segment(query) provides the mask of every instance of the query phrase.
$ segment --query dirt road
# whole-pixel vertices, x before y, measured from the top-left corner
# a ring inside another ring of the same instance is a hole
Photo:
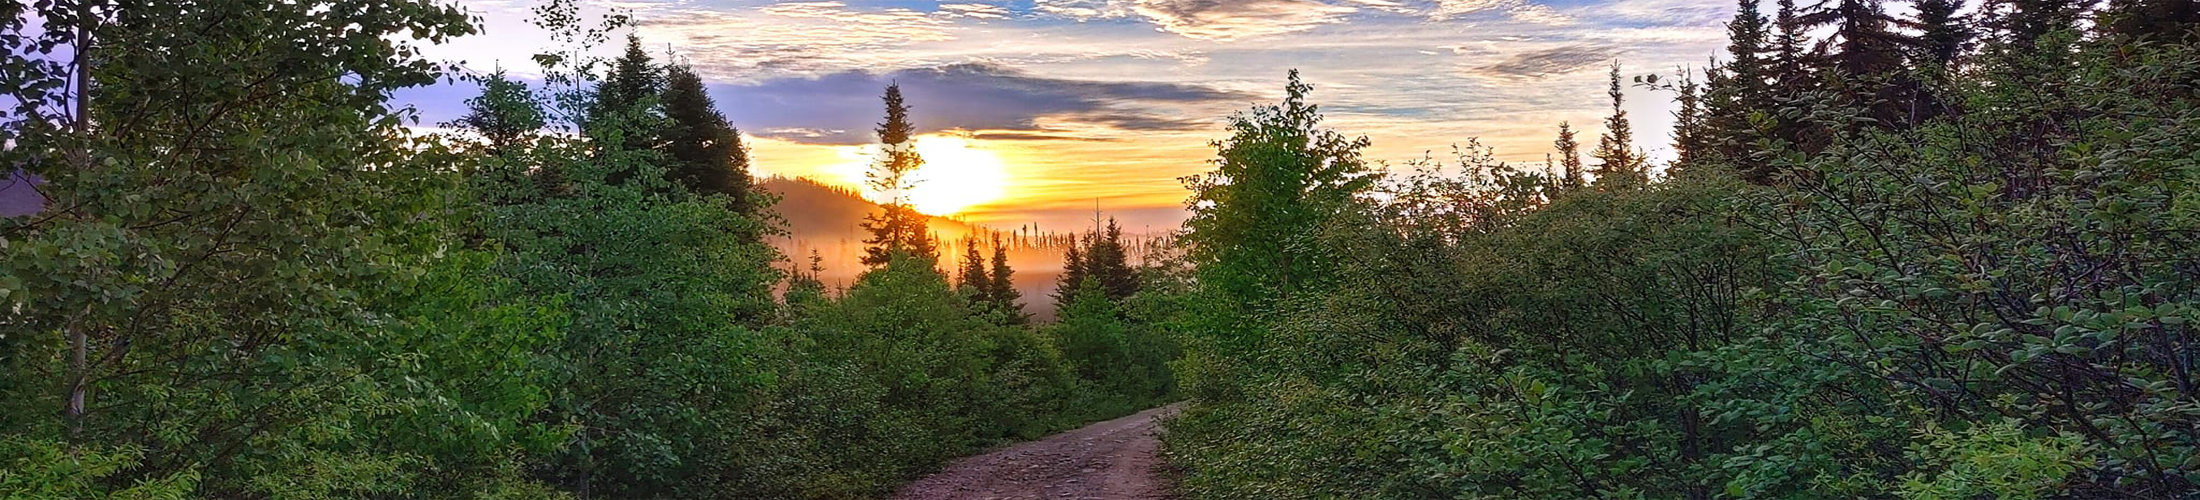
[[[1158,469],[1163,463],[1157,455],[1156,419],[1176,410],[1174,406],[1155,409],[957,461],[942,471],[905,486],[893,498],[897,500],[1147,500],[1172,498]]]

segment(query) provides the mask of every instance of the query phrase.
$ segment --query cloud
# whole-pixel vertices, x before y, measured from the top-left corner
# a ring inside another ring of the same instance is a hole
[[[1307,30],[1322,25],[1342,22],[1346,15],[1359,11],[1354,7],[1330,4],[1312,0],[1139,0],[1134,10],[1156,24],[1162,30],[1197,39],[1227,41]]]
[[[1226,42],[1299,32],[1326,25],[1345,23],[1362,10],[1441,21],[1482,12],[1501,13],[1517,21],[1552,26],[1571,25],[1575,19],[1550,7],[1525,0],[1035,0],[1033,11],[1042,16],[1088,21],[1108,19],[1141,18],[1154,24],[1159,30],[1194,39]],[[1703,1],[1709,0],[1641,0],[1654,2]]]
[[[1622,0],[1599,5],[1594,8],[1598,16],[1649,26],[1718,27],[1735,14],[1735,3],[1728,0]]]
[[[705,55],[701,60],[691,61],[708,76],[726,76],[739,69],[798,72],[818,72],[885,64],[895,60],[888,55],[918,43],[956,41],[954,18],[978,18],[995,13],[982,4],[956,4],[956,8],[927,13],[897,7],[880,10],[856,10],[839,1],[782,2],[753,9],[724,10],[703,8],[665,9],[637,13],[637,27],[651,43],[669,43],[686,53]]]
[[[1041,139],[1060,135],[1064,127],[1141,131],[1190,130],[1212,125],[1208,120],[1182,118],[1155,111],[1152,107],[1244,102],[1254,97],[1205,86],[1154,82],[1117,82],[1050,78],[991,64],[967,63],[879,73],[848,71],[813,77],[789,77],[746,84],[714,86],[713,93],[731,120],[750,134],[812,144],[860,144],[872,141],[870,126],[882,114],[878,95],[888,83],[900,83],[907,96],[920,132],[968,130],[1003,139]]]
[[[1034,0],[1032,11],[1043,16],[1071,19],[1081,22],[1094,20],[1122,18],[1131,15],[1128,2],[1123,0]]]
[[[972,133],[971,137],[975,139],[994,141],[1065,141],[1104,142],[1119,142],[1124,140],[1119,138],[1094,137],[1076,134],[1056,133],[981,131]]]
[[[1556,75],[1565,74],[1608,63],[1621,52],[1616,47],[1596,44],[1576,44],[1515,53],[1499,62],[1469,70],[1470,74],[1499,79],[1540,79]]]
[[[1007,19],[1012,15],[1007,8],[1001,6],[981,3],[940,3],[936,12],[939,16],[949,18],[971,18],[985,20],[998,20]]]
[[[1547,6],[1522,0],[1437,0],[1436,5],[1428,14],[1431,19],[1440,21],[1482,12],[1492,11],[1506,13],[1514,19],[1525,22],[1554,26],[1563,26],[1573,24],[1575,20],[1571,17]]]

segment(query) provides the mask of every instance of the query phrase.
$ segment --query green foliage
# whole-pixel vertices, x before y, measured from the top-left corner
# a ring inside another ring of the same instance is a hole
[[[125,500],[177,500],[189,498],[201,476],[194,470],[179,471],[165,477],[149,479],[119,488],[111,487],[109,479],[143,463],[143,449],[126,447],[108,450],[79,448],[60,443],[11,437],[0,441],[0,458],[6,466],[0,468],[0,497],[25,500],[56,500],[90,498]]]
[[[1801,29],[1830,18],[1873,24],[1874,6],[1855,2],[1837,15],[1795,12],[1785,1],[1768,81],[1823,82],[1779,91],[1777,109],[1749,107],[1742,67],[1715,74],[1705,126],[1735,151],[1694,158],[1686,174],[1639,189],[1575,191],[1492,162],[1479,147],[1464,147],[1461,164],[1387,176],[1379,193],[1339,207],[1290,251],[1332,258],[1323,286],[1240,297],[1205,267],[1162,326],[1181,330],[1187,352],[1177,366],[1193,403],[1163,436],[1191,498],[2190,498],[2200,487],[2191,352],[2193,183],[2200,67],[2189,44],[2135,44],[2125,38],[1987,25],[2026,47],[1990,49],[1926,94],[1904,93],[1901,79],[1860,79],[1842,69],[1781,70]],[[1856,40],[1841,57],[1811,64],[1870,66],[1880,40]],[[1887,118],[1887,101],[1946,100],[1946,111]],[[1275,250],[1239,246],[1209,260],[1272,258]],[[1185,239],[1214,242],[1230,228],[1200,221]],[[2044,4],[2011,20],[2051,23],[2060,7]],[[1873,26],[1852,26],[1845,36],[1868,36]]]
[[[1301,82],[1294,70],[1286,87],[1287,97],[1278,105],[1258,107],[1230,119],[1231,137],[1215,144],[1219,157],[1215,171],[1182,179],[1192,194],[1187,204],[1193,215],[1184,225],[1189,231],[1183,240],[1202,280],[1249,304],[1271,297],[1283,297],[1320,280],[1327,266],[1296,240],[1312,233],[1326,215],[1343,209],[1369,188],[1373,181],[1359,155],[1369,142],[1364,138],[1352,139],[1319,127],[1322,115],[1306,99],[1312,87]]]
[[[509,78],[501,70],[475,79],[482,87],[482,93],[466,101],[469,113],[453,124],[479,133],[496,152],[520,146],[523,139],[547,125],[546,118],[525,84]]]
[[[1067,308],[1057,311],[1058,322],[1047,329],[1080,384],[1071,407],[1085,416],[1096,419],[1135,412],[1167,402],[1174,394],[1174,381],[1166,364],[1175,357],[1173,342],[1142,318],[1129,316],[1128,305],[1110,296],[1097,279],[1088,279],[1073,292]]]
[[[1052,336],[950,291],[928,251],[897,251],[840,297],[816,280],[818,265],[786,277],[765,237],[776,233],[768,197],[745,192],[745,152],[689,71],[653,65],[632,38],[625,57],[609,62],[587,57],[624,19],[586,27],[574,2],[552,0],[535,11],[561,44],[536,58],[547,78],[533,89],[498,74],[483,75],[460,134],[429,138],[401,128],[409,116],[385,106],[390,91],[444,77],[415,47],[475,30],[461,10],[431,2],[129,3],[93,1],[9,5],[1,86],[17,99],[1,164],[31,165],[55,207],[32,217],[0,219],[0,491],[0,498],[258,499],[869,498],[951,457],[1143,407],[1077,407],[1084,392]],[[999,249],[978,289],[1007,289],[1010,272]],[[51,62],[22,56],[61,47],[83,52],[86,39],[96,57]],[[23,33],[26,16],[44,21],[38,33]],[[771,292],[786,279],[784,302]]]
[[[2002,499],[2034,499],[2046,497],[2065,486],[2065,479],[2085,464],[2082,460],[2086,454],[2082,440],[2075,435],[2031,436],[2015,421],[1981,423],[1960,433],[1937,428],[1923,429],[1912,447],[1913,456],[1920,463],[1937,465],[1943,469],[1937,474],[1913,473],[1904,476],[1899,497],[1907,500],[1948,500],[1986,497]]]
[[[709,96],[700,78],[688,67],[675,65],[667,69],[667,85],[661,101],[669,121],[664,151],[673,164],[669,173],[675,181],[695,193],[724,195],[730,197],[737,212],[750,213],[759,201],[751,192],[749,153],[739,134],[716,108],[715,100]]]

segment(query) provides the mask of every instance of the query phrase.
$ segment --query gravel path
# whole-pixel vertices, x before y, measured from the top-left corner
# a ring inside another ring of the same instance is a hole
[[[942,471],[905,486],[892,498],[898,500],[1162,500],[1173,498],[1158,470],[1164,462],[1157,456],[1156,419],[1176,411],[1175,406],[1149,410],[1038,440],[1019,444],[987,454],[957,460]]]

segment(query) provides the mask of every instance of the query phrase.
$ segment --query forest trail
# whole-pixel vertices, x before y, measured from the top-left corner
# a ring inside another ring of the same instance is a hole
[[[1174,498],[1159,470],[1163,463],[1158,455],[1157,420],[1176,412],[1178,404],[1146,411],[953,462],[943,470],[900,488],[894,500],[1145,500]]]

